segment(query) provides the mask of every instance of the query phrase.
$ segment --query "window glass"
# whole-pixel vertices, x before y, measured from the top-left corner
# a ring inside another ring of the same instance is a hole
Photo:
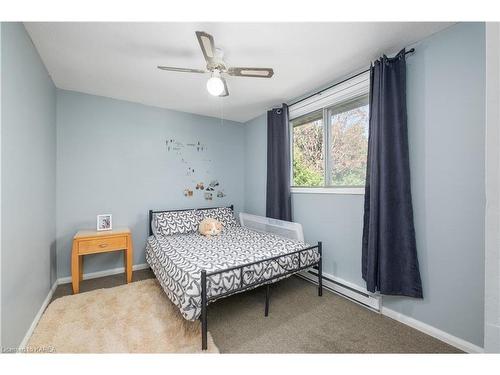
[[[291,121],[293,131],[292,135],[293,169],[293,186],[311,187],[324,186],[325,182],[325,164],[324,157],[325,153],[324,144],[324,136],[323,111],[319,111],[305,115]]]
[[[329,172],[330,186],[354,187],[365,185],[367,155],[368,139],[368,126],[369,114],[368,95],[331,107],[328,112],[329,120]]]

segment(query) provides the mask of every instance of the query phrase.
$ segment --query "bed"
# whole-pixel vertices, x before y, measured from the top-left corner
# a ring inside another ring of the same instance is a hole
[[[266,285],[265,317],[269,310],[269,284],[273,283],[315,265],[318,270],[318,295],[322,296],[322,243],[312,246],[305,244],[302,240],[290,238],[241,225],[234,219],[233,206],[197,209],[154,211],[149,212],[149,235],[146,245],[146,259],[167,296],[179,309],[184,318],[188,320],[200,319],[202,324],[202,350],[207,348],[207,312],[208,304],[225,297],[264,285]],[[206,217],[213,217],[222,222],[225,227],[218,236],[207,237],[200,235],[196,229],[200,221]]]

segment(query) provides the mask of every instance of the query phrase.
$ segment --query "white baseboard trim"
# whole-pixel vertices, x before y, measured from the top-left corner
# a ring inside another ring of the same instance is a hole
[[[43,313],[47,307],[58,285],[70,283],[71,281],[71,277],[63,277],[57,279],[52,286],[47,296],[41,306],[32,323],[28,329],[19,347],[19,352],[23,352],[27,345],[27,344]],[[120,267],[118,268],[102,271],[88,273],[83,275],[83,280],[124,273],[125,271],[125,267]],[[150,266],[146,263],[141,264],[133,265],[133,271],[145,269]]]
[[[83,278],[84,280],[97,278],[107,276],[123,273],[125,272],[125,267],[119,267],[117,268],[107,270],[88,273],[84,273]],[[62,277],[57,279],[58,285],[63,284],[71,283],[71,275],[66,277]],[[137,264],[132,267],[133,271],[145,269],[150,266],[146,263],[141,264]]]
[[[484,349],[467,341],[452,335],[437,328],[398,312],[386,307],[382,306],[381,310],[381,314],[393,319],[431,336],[450,345],[455,347],[468,353],[484,353]]]
[[[53,284],[41,306],[33,321],[27,331],[19,347],[21,353],[25,349],[31,336],[39,321],[42,315],[49,303],[58,285],[57,279]]]

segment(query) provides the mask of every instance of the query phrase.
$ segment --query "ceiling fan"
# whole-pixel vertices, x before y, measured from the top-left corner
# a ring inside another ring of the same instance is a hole
[[[162,66],[158,66],[158,69],[169,71],[192,73],[210,73],[211,75],[207,82],[207,89],[210,94],[214,96],[224,97],[229,95],[226,81],[223,75],[227,74],[231,76],[264,78],[271,78],[274,73],[272,68],[235,67],[227,67],[223,59],[223,51],[215,47],[213,36],[205,32],[200,31],[196,31],[196,36],[207,64],[205,70],[201,69],[196,69]]]

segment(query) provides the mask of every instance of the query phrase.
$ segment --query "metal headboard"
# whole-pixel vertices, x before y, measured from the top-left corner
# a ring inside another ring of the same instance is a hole
[[[148,225],[149,231],[148,229],[149,236],[153,235],[152,224],[153,213],[154,214],[158,213],[173,212],[185,211],[198,210],[206,210],[222,208],[230,208],[233,212],[234,210],[234,204],[229,206],[214,207],[194,208],[177,209],[171,210],[149,210],[149,214],[148,216],[149,220]]]

